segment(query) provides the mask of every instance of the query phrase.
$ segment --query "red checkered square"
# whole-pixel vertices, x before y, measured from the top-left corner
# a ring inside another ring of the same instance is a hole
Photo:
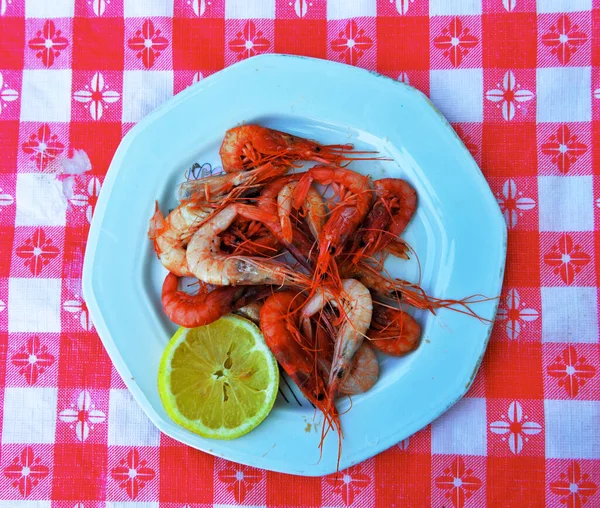
[[[267,506],[272,507],[305,506],[322,506],[322,482],[320,477],[313,477],[307,478],[266,471],[266,496]],[[285,483],[286,488],[279,488]]]
[[[122,18],[99,18],[75,17],[73,21],[73,30],[74,40],[79,41],[73,47],[73,70],[101,71],[112,70],[122,70],[124,65],[124,22]]]
[[[477,68],[481,68],[482,49],[481,16],[436,16],[431,19],[430,26],[431,35],[430,56],[430,69]]]
[[[169,70],[173,68],[172,54],[173,46],[173,36],[172,31],[173,23],[172,18],[158,17],[150,18],[127,18],[125,22],[125,53],[124,66],[126,70]]]
[[[3,487],[0,491],[0,500],[12,500],[25,498],[29,500],[46,500],[51,498],[53,475],[53,451],[54,445],[48,444],[3,444],[0,465],[3,472]],[[25,476],[22,471],[25,467],[29,468],[29,473]]]
[[[367,508],[375,507],[375,474],[374,459],[370,459],[359,464],[346,469],[338,474],[334,474],[324,477],[322,485],[323,492],[322,497],[322,502],[324,506],[359,506]]]
[[[10,253],[12,248],[14,235],[14,225],[0,225],[0,252]],[[0,264],[0,277],[9,277],[11,268],[11,259],[7,254],[6,258],[8,258]],[[3,301],[6,303],[6,300]]]
[[[30,386],[41,387],[54,387],[58,384],[59,334],[43,333],[38,334],[28,333],[14,333],[8,335],[6,355],[6,370],[5,387],[26,387]]]
[[[505,284],[512,286],[525,286],[532,287],[539,286],[540,282],[539,249],[539,232],[514,231],[509,230],[508,237],[508,252],[520,252],[518,257],[507,256],[505,276]]]
[[[216,458],[213,475],[214,479],[214,503],[234,505],[238,504],[257,505],[266,505],[266,471],[259,469],[230,462]]]
[[[483,368],[479,368],[479,369],[474,379],[465,396],[466,397],[485,398],[485,372]]]
[[[274,48],[277,53],[295,54],[320,58],[325,58],[327,50],[327,22],[323,20],[300,19],[298,20],[275,20],[275,43]]]
[[[18,120],[19,118],[21,98],[22,72],[10,70],[3,70],[0,74],[1,75],[0,82],[0,113],[3,120]]]
[[[542,356],[541,344],[532,342],[500,341],[494,340],[489,343],[484,359],[486,379],[486,397],[490,398],[513,399],[530,399],[543,400]]]
[[[590,232],[563,232],[559,233],[541,232],[540,237],[540,247],[541,283],[544,287],[559,286],[593,286],[597,285],[594,245],[594,234]]]
[[[425,16],[405,16],[401,17],[383,17],[377,19],[377,68],[381,71],[429,70],[430,57],[429,52],[430,45],[429,36],[429,18]]]
[[[597,366],[600,365],[600,353],[597,344],[582,344],[546,343],[543,347],[543,353],[545,397],[549,399],[564,399],[595,400],[596,394],[600,393],[600,377]]]
[[[56,171],[58,169],[57,158],[65,156],[65,151],[68,150],[69,134],[69,124],[65,123],[51,123],[23,122],[20,125],[19,134],[17,163],[18,171],[23,173],[46,172]]]
[[[88,234],[88,230],[77,227],[65,227],[65,233],[64,248],[63,271],[62,276],[66,279],[76,278],[81,276],[81,268]],[[72,207],[69,209],[75,211]]]
[[[496,0],[483,0],[482,5],[483,13],[499,13],[506,14],[507,12],[511,13],[530,12],[536,12],[536,0],[503,0],[501,3]]]
[[[54,464],[52,488],[52,498],[56,500],[70,500],[74,502],[83,499],[103,500],[105,496],[105,480],[107,473],[107,446],[103,444],[89,444],[55,444],[54,449]]]
[[[552,123],[540,123],[537,128],[538,150],[538,163],[541,175],[565,175],[574,176],[592,174],[593,170],[591,162],[592,152],[592,143],[591,124],[581,122],[579,123],[560,124]]]
[[[377,34],[378,28],[375,19],[362,17],[348,20],[334,20],[328,21],[328,26],[327,57],[328,59],[372,70],[376,70],[378,66],[377,39]]]
[[[174,70],[174,95],[182,91],[188,87],[198,82],[216,72],[212,70],[202,70],[198,71],[188,70]]]
[[[122,138],[121,128],[121,124],[116,122],[79,122],[73,121],[71,124],[70,141],[73,149],[83,149],[89,157],[92,165],[92,170],[88,174],[103,176],[105,175],[114,154]]]
[[[592,149],[592,165],[593,171],[596,175],[600,174],[600,113],[598,119],[591,122],[592,136],[592,141],[591,145]],[[598,97],[597,101],[600,105],[600,81],[599,83],[599,87],[597,90]]]
[[[554,507],[573,506],[584,506],[588,507],[593,506],[600,501],[600,473],[598,469],[598,461],[578,459],[573,460],[551,459],[545,462],[546,484],[546,506]]]
[[[487,400],[488,442],[488,455],[496,457],[530,456],[537,457],[544,457],[545,451],[544,418],[544,406],[542,400],[512,399],[491,399]]]
[[[213,497],[213,482],[199,482],[198,478],[212,478],[215,460],[212,456],[170,440],[168,443],[161,441],[160,454],[160,498],[161,502],[194,503],[212,503]],[[177,473],[183,469],[187,472],[184,476]]]
[[[174,19],[179,17],[196,19],[195,18],[205,19],[208,18],[219,19],[223,18],[225,13],[225,0],[174,0]]]
[[[483,53],[483,67],[488,68],[514,69],[519,68],[536,68],[537,27],[535,10],[535,6],[532,12],[520,13],[510,12],[487,14],[482,15]]]
[[[540,317],[541,313],[541,297],[539,288],[523,287],[512,287],[505,284],[498,309],[494,331],[494,338],[504,340],[534,341],[539,341],[541,330],[542,321]]]
[[[487,486],[487,506],[493,507],[498,506],[528,506],[532,507],[545,506],[545,458],[537,457],[515,456],[517,457],[487,457],[487,472],[489,480]]]
[[[600,32],[600,5],[597,5],[595,9],[591,12],[592,20],[592,64],[595,68],[600,67],[600,46],[598,43],[598,35]]]
[[[8,17],[0,16],[0,32],[2,36],[0,39],[0,69],[12,69],[19,70],[23,69],[25,41],[25,19],[18,17]]]
[[[122,115],[122,95],[123,81],[121,72],[113,71],[73,71],[72,88],[73,99],[71,117],[75,121],[89,121],[120,122]]]
[[[74,388],[92,386],[97,389],[106,389],[110,387],[110,380],[111,364],[99,338],[95,333],[62,333],[60,340],[59,388]]]
[[[112,501],[129,502],[133,501],[140,502],[158,499],[160,480],[159,447],[145,447],[111,446],[108,450],[106,490],[106,501]],[[135,476],[131,473],[135,470]]]
[[[19,133],[19,121],[0,121],[0,152],[2,155],[0,158],[0,173],[15,173],[17,170],[17,160]]]
[[[452,126],[478,164],[481,164],[481,149],[483,140],[482,139],[482,124],[462,122],[463,123],[454,123]]]
[[[75,17],[103,18],[122,17],[123,15],[123,0],[75,0]]]
[[[275,0],[276,10],[276,19],[285,20],[309,19],[314,20],[325,20],[327,12],[326,0]]]
[[[428,0],[377,0],[377,16],[384,17],[418,16],[428,16],[429,12]]]
[[[25,39],[27,43],[25,54],[24,66],[28,69],[70,69],[72,62],[73,37],[72,32],[72,18],[62,18],[48,19],[33,18],[26,19],[25,30]]]
[[[524,123],[508,123],[484,123],[482,137],[482,170],[486,176],[532,176],[537,175],[536,128],[536,124],[531,122]]]
[[[57,406],[58,416],[56,430],[56,442],[70,444],[84,443],[88,444],[106,444],[107,440],[108,428],[107,420],[109,412],[109,390],[82,388],[59,390]]]
[[[506,122],[516,123],[525,122],[535,122],[537,101],[536,96],[536,69],[484,69],[484,121],[489,122],[501,123]]]
[[[503,177],[488,177],[488,182],[495,195],[506,222],[508,228],[514,230],[537,231],[539,227],[537,183],[537,178],[532,176],[526,177],[507,178]]]
[[[431,490],[432,506],[455,506],[459,505],[464,506],[485,506],[486,487],[487,483],[486,457],[451,455],[432,455],[431,460]]]
[[[224,64],[229,65],[247,58],[261,54],[274,52],[274,20],[260,19],[253,20],[233,19],[227,19],[225,22],[225,33]]]
[[[64,242],[64,230],[60,227],[16,227],[13,245],[13,252],[10,275],[12,277],[31,277],[60,278],[62,271],[62,253]]]
[[[375,457],[375,506],[392,506],[400,500],[404,506],[419,507],[431,507],[431,463],[432,459],[430,453],[412,453],[394,447]]]
[[[225,34],[223,19],[202,18],[198,19],[191,19],[175,17],[173,21],[173,68],[177,70],[187,70],[197,72],[206,69],[218,70],[222,68],[224,64],[222,46]]]
[[[591,65],[591,53],[592,25],[590,12],[573,12],[569,13],[538,14],[538,32],[539,36],[538,51],[538,67],[553,67],[572,66],[576,67],[587,66]]]

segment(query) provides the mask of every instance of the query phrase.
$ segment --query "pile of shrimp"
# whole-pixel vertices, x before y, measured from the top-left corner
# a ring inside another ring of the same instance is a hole
[[[157,205],[150,222],[149,235],[161,263],[169,272],[162,287],[162,306],[167,316],[177,325],[189,328],[206,325],[233,311],[258,322],[267,344],[284,371],[325,418],[321,443],[329,429],[336,429],[341,440],[340,416],[335,404],[337,396],[362,394],[372,388],[378,380],[379,368],[376,351],[399,358],[418,348],[422,334],[420,324],[406,311],[410,307],[434,312],[441,308],[450,308],[476,316],[469,306],[472,300],[443,300],[429,296],[418,285],[390,277],[382,266],[388,255],[408,259],[409,248],[401,237],[417,208],[417,192],[407,181],[395,178],[373,180],[348,168],[352,160],[378,160],[376,153],[355,151],[352,145],[326,145],[254,124],[228,129],[219,150],[224,174],[187,181],[177,189],[181,204],[164,217]],[[179,289],[181,277],[197,278],[195,295]],[[306,161],[316,165],[298,172]]]

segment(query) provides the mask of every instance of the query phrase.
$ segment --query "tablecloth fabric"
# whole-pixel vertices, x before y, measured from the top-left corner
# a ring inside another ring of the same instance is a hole
[[[168,507],[228,505],[279,506],[495,506],[600,506],[600,360],[598,318],[598,289],[600,237],[600,0],[235,0],[0,0],[0,396],[1,400],[0,507]],[[238,465],[195,451],[159,434],[130,396],[102,347],[81,295],[81,269],[89,223],[110,161],[123,135],[148,112],[186,87],[239,60],[266,52],[294,53],[339,61],[373,70],[415,86],[427,94],[451,122],[485,173],[508,223],[509,254],[500,311],[482,367],[468,395],[438,421],[384,453],[346,471],[341,479],[290,477]],[[91,162],[91,170],[72,176],[56,174],[74,150],[83,150]]]

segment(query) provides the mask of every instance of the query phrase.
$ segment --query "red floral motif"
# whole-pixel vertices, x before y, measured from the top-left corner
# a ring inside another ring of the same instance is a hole
[[[112,478],[119,483],[119,487],[126,490],[127,494],[130,499],[136,499],[140,491],[147,483],[155,478],[155,471],[147,466],[146,460],[140,460],[139,454],[136,449],[131,449],[125,458],[121,459],[119,465],[111,470]]]
[[[352,505],[357,494],[371,483],[371,477],[361,472],[361,465],[357,465],[351,467],[340,473],[326,478],[326,482],[330,484],[333,488],[333,492],[341,495],[343,503],[347,506]]]
[[[531,322],[536,320],[540,317],[538,311],[532,308],[527,308],[526,304],[521,301],[521,297],[516,289],[510,289],[507,293],[505,301],[501,302],[498,310],[497,317],[498,322],[506,320],[506,332],[509,339],[513,340],[518,338],[523,328],[525,328],[527,322]]]
[[[541,147],[543,153],[552,157],[552,162],[557,165],[562,174],[566,174],[577,159],[586,152],[588,147],[584,144],[577,141],[577,135],[571,134],[567,125],[561,125],[558,129],[556,133],[551,136]]]
[[[34,276],[38,276],[41,272],[44,266],[48,265],[51,259],[55,258],[59,253],[59,249],[52,244],[52,238],[47,239],[43,228],[38,228],[31,238],[27,239],[25,243],[16,249],[17,256],[25,259],[24,265],[28,267]]]
[[[567,468],[567,473],[561,473],[559,480],[550,483],[550,491],[554,494],[561,496],[560,503],[565,505],[568,508],[580,508],[598,491],[598,486],[590,480],[590,475],[581,473],[580,466],[578,462],[573,461],[571,465]]]
[[[29,385],[35,384],[38,378],[47,368],[53,364],[55,360],[54,356],[48,353],[47,346],[41,344],[38,337],[34,337],[29,339],[25,345],[21,348],[20,352],[12,356],[12,361],[13,365],[20,367],[19,374],[24,375]]]
[[[19,457],[15,457],[12,463],[3,470],[6,477],[12,480],[12,486],[18,488],[20,493],[24,497],[28,497],[31,493],[33,488],[37,486],[40,480],[44,479],[49,473],[49,468],[40,464],[41,459],[34,456],[33,448],[26,446]]]
[[[43,29],[37,32],[37,36],[29,41],[29,47],[37,51],[36,53],[36,57],[41,59],[45,67],[49,67],[53,65],[55,58],[59,56],[61,51],[65,49],[68,45],[68,40],[61,36],[61,30],[56,30],[53,20],[47,20],[44,25]]]
[[[39,170],[46,168],[51,160],[56,158],[64,149],[64,145],[58,141],[57,135],[51,133],[49,125],[44,123],[35,134],[31,134],[30,138],[21,146],[24,152],[31,155],[30,160],[35,161]]]
[[[270,41],[264,37],[263,32],[256,29],[254,22],[250,20],[246,24],[243,31],[237,33],[235,39],[229,42],[229,49],[237,53],[237,59],[238,61],[266,52],[270,47]]]
[[[149,68],[153,67],[156,59],[168,45],[168,40],[161,35],[161,29],[155,29],[152,21],[148,19],[142,24],[142,29],[137,31],[135,36],[128,40],[128,44],[129,48],[137,52],[136,54],[137,58],[141,58],[143,63],[144,67]]]
[[[577,51],[578,47],[582,45],[587,41],[588,37],[584,32],[578,30],[579,28],[577,24],[572,25],[568,16],[564,14],[558,20],[558,22],[550,28],[550,31],[542,36],[542,42],[544,45],[552,48],[551,53],[557,56],[558,61],[564,65],[568,63],[572,55]]]
[[[450,25],[442,30],[442,34],[434,39],[434,45],[439,49],[443,50],[444,57],[448,57],[454,67],[458,67],[462,61],[463,57],[468,54],[469,50],[477,46],[478,40],[475,36],[471,35],[469,28],[463,28],[459,18],[455,17],[450,23]]]
[[[254,488],[256,484],[260,482],[262,478],[262,474],[259,470],[238,464],[231,463],[228,468],[221,470],[218,474],[219,480],[227,485],[226,489],[233,494],[235,499],[238,503],[242,503],[245,499],[246,495]]]
[[[544,256],[544,262],[554,268],[554,274],[560,274],[561,279],[568,285],[572,284],[577,273],[591,261],[590,255],[582,251],[581,245],[574,245],[571,236],[565,233],[561,237],[558,243],[553,246],[551,251]]]
[[[571,344],[558,356],[557,356],[554,363],[548,366],[547,371],[549,375],[558,379],[558,386],[563,386],[570,397],[576,397],[579,391],[580,387],[584,386],[588,380],[594,377],[596,370],[592,365],[588,364],[585,357],[578,357],[576,350]]]
[[[466,469],[462,457],[457,457],[450,467],[446,468],[443,475],[436,478],[436,487],[449,491],[444,496],[451,500],[453,505],[457,508],[462,508],[466,500],[470,498],[474,492],[481,488],[482,484],[481,480],[473,475],[473,469]]]
[[[356,22],[350,19],[346,25],[345,30],[339,32],[339,38],[331,41],[331,48],[335,51],[339,53],[339,59],[350,65],[356,65],[359,58],[369,49],[373,46],[373,41],[366,35],[364,29],[358,29]]]

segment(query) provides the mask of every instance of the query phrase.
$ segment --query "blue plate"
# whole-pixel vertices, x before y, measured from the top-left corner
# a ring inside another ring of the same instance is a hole
[[[446,120],[422,93],[404,84],[354,67],[320,60],[279,55],[265,55],[242,61],[188,88],[150,114],[125,136],[115,155],[102,189],[91,227],[83,271],[84,294],[99,335],[123,380],[144,411],[160,430],[175,439],[216,456],[265,469],[300,475],[317,476],[335,472],[337,463],[337,435],[328,435],[320,461],[318,446],[322,420],[286,378],[282,379],[282,392],[271,414],[258,428],[233,442],[204,439],[174,424],[162,408],[157,389],[157,369],[161,353],[176,327],[161,313],[160,290],[165,274],[147,238],[148,222],[157,199],[163,211],[176,206],[175,189],[187,169],[196,161],[206,169],[219,167],[218,148],[226,130],[241,122],[258,123],[328,143],[353,143],[360,149],[376,150],[392,161],[352,163],[354,168],[375,178],[389,176],[406,178],[418,191],[419,207],[404,236],[418,256],[421,266],[421,285],[429,294],[442,298],[461,298],[473,294],[500,295],[506,252],[506,227],[497,203],[478,166]],[[381,357],[381,376],[372,391],[352,399],[352,408],[342,416],[344,435],[341,468],[361,462],[406,438],[442,414],[465,394],[476,373],[488,340],[498,301],[477,304],[476,310],[488,323],[445,309],[436,315],[416,313],[423,328],[423,342],[417,351],[404,358]],[[387,269],[395,275],[415,282],[419,274],[417,263],[391,259]],[[347,399],[339,403],[341,413],[350,406]]]

